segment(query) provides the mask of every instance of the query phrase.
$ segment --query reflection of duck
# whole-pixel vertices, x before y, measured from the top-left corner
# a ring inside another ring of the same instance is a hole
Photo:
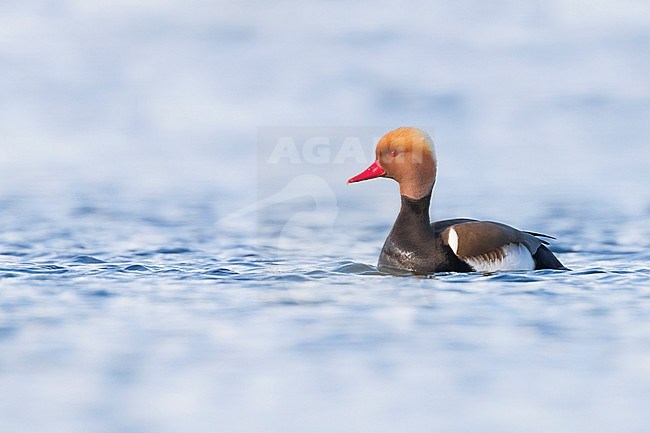
[[[331,232],[335,221],[338,215],[338,209],[336,196],[327,182],[320,177],[313,175],[299,175],[292,179],[278,192],[251,205],[247,206],[224,218],[222,222],[230,221],[234,223],[251,214],[256,214],[258,222],[265,225],[278,225],[277,230],[273,227],[273,236],[277,241],[276,247],[283,249],[287,248],[296,249],[303,245],[308,249],[314,246],[304,242],[314,235],[315,229],[322,233]],[[288,209],[290,215],[283,213],[276,219],[269,212],[262,218],[261,210],[279,206],[284,204],[292,206]]]
[[[380,177],[392,178],[399,183],[402,202],[400,213],[383,247],[379,260],[379,267],[408,270],[420,273],[443,272],[499,271],[545,269],[566,269],[546,246],[546,242],[538,238],[547,236],[530,232],[524,232],[500,223],[467,219],[454,219],[429,223],[429,206],[437,172],[437,164],[432,141],[426,133],[416,128],[405,127],[389,132],[380,139],[376,148],[376,161],[362,173],[348,180],[349,183]]]

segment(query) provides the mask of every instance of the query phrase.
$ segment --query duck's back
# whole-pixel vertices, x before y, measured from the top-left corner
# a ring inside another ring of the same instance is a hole
[[[382,249],[378,265],[380,269],[398,269],[421,273],[450,272],[487,272],[544,269],[566,269],[546,246],[546,242],[538,237],[543,235],[521,231],[501,223],[468,219],[453,219],[434,222],[424,230],[417,224],[406,224],[398,218]]]

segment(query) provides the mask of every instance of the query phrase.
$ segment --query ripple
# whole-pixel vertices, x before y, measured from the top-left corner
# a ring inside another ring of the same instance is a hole
[[[104,261],[96,258],[92,256],[86,255],[81,255],[74,258],[73,262],[77,263],[90,264],[100,264],[107,263]]]
[[[134,253],[135,256],[142,257],[151,257],[157,255],[174,255],[185,254],[190,253],[195,251],[189,248],[179,247],[177,248],[161,248],[154,250],[149,251],[145,251]]]
[[[489,275],[488,279],[493,281],[516,282],[524,283],[533,282],[537,282],[542,280],[539,278],[535,278],[532,274],[510,273],[496,273],[498,274]]]
[[[586,269],[578,271],[572,271],[572,275],[587,275],[604,274],[608,274],[608,272],[600,268],[594,268],[590,269]]]
[[[309,277],[301,274],[295,273],[287,273],[285,274],[273,275],[262,277],[262,280],[269,281],[277,281],[296,282],[300,282],[309,281],[310,279]]]
[[[313,278],[325,278],[329,276],[331,274],[327,271],[319,269],[315,269],[317,270],[312,270],[305,272],[305,275],[307,275]]]
[[[30,266],[23,268],[14,270],[17,272],[20,272],[28,274],[62,274],[68,272],[69,270],[63,267],[56,265],[47,264],[47,265]]]
[[[360,275],[381,275],[382,273],[378,271],[376,267],[368,265],[363,263],[351,262],[344,262],[340,264],[335,268],[331,271],[338,273]]]
[[[227,260],[227,263],[231,265],[245,268],[256,269],[264,268],[263,263],[257,262],[251,262],[243,261],[239,259],[229,259],[231,260]]]
[[[0,255],[10,256],[19,257],[23,257],[28,255],[28,253],[27,252],[23,252],[10,250],[8,250],[0,252]]]
[[[202,273],[203,275],[218,276],[227,276],[238,275],[238,272],[231,270],[227,268],[217,268]]]
[[[193,250],[188,248],[180,247],[176,248],[161,248],[154,251],[155,254],[184,254],[193,252]]]
[[[128,271],[145,272],[150,271],[150,269],[145,266],[137,264],[132,264],[134,265],[130,265],[123,269],[126,271]]]

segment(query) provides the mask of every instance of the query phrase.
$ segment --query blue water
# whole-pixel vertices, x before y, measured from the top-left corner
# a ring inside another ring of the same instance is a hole
[[[643,2],[539,1],[529,4],[506,2],[365,2],[179,2],[4,1],[0,9],[0,195],[0,433],[9,432],[433,432],[645,432],[650,428],[650,123],[650,11]],[[571,270],[399,277],[379,273],[374,265],[399,207],[398,187],[386,179],[346,186],[345,180],[368,166],[376,137],[400,125],[417,125],[433,134],[441,166],[432,209],[432,218],[469,217],[494,220],[557,237],[550,247]]]

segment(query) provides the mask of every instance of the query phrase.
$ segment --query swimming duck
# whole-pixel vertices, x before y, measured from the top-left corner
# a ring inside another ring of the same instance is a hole
[[[402,127],[385,134],[376,145],[376,160],[364,171],[348,180],[349,184],[384,176],[398,182],[401,195],[401,210],[383,246],[378,263],[379,270],[400,270],[423,274],[442,272],[488,272],[545,269],[566,269],[547,247],[548,243],[541,238],[552,238],[546,235],[519,230],[502,223],[461,218],[445,220],[430,223],[429,210],[432,193],[437,174],[437,162],[433,142],[427,133],[414,127]]]

